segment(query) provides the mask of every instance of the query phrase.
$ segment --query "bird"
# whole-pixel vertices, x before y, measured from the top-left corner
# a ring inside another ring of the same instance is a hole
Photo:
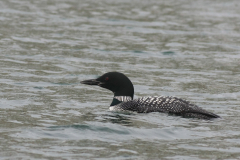
[[[184,118],[191,118],[204,119],[209,120],[215,118],[222,118],[216,114],[212,113],[201,108],[187,100],[179,98],[172,96],[152,96],[144,97],[133,99],[134,93],[134,88],[132,83],[128,77],[122,73],[113,71],[115,72],[109,72],[104,74],[96,79],[90,79],[79,82],[82,84],[89,85],[96,85],[109,90],[113,92],[114,96],[111,104],[109,109],[112,111],[131,111],[139,113],[160,112],[167,113],[173,115],[180,116]]]

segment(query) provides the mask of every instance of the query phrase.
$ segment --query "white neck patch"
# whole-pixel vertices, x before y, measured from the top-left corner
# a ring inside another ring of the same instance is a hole
[[[114,98],[120,101],[124,102],[131,101],[133,99],[129,96],[115,96]]]

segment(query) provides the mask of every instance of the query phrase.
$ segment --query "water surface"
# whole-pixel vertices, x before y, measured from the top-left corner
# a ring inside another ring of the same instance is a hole
[[[240,159],[240,153],[240,50],[240,18],[239,1],[235,0],[225,1],[191,1],[187,0],[175,1],[159,1],[155,0],[147,1],[135,0],[131,1],[109,0],[88,1],[66,0],[49,0],[41,1],[19,0],[2,0],[0,4],[0,144],[0,156],[4,159]],[[161,113],[139,114],[135,113],[129,114],[109,112],[108,108],[113,96],[109,91],[97,87],[82,85],[80,81],[97,77],[108,71],[117,71],[125,73],[133,82],[135,89],[135,97],[159,95],[176,96],[190,100],[203,108],[220,115],[222,119],[208,121],[171,116]]]

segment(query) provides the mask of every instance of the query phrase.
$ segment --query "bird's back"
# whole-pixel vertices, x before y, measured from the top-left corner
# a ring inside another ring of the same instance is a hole
[[[119,104],[115,106],[115,109],[119,110],[123,110],[134,111],[139,113],[160,112],[174,114],[185,117],[194,118],[200,118],[205,119],[218,118],[219,116],[210,112],[207,111],[193,104],[188,101],[175,97],[163,96],[156,96],[152,97],[142,97],[137,99],[131,100],[128,99]]]

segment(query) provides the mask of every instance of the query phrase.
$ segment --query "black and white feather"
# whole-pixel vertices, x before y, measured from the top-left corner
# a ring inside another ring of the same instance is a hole
[[[130,96],[130,98],[126,98],[126,96],[118,96],[117,98],[118,100],[122,100],[122,102],[117,105],[110,107],[110,110],[121,111],[127,111],[125,110],[141,113],[157,112],[161,112],[173,114],[185,117],[191,118],[200,118],[205,119],[218,118],[219,116],[210,112],[207,111],[191,103],[190,102],[176,97],[162,96],[144,97],[132,100]]]
[[[114,98],[122,102],[126,102],[131,100],[133,99],[129,96],[115,96]]]

